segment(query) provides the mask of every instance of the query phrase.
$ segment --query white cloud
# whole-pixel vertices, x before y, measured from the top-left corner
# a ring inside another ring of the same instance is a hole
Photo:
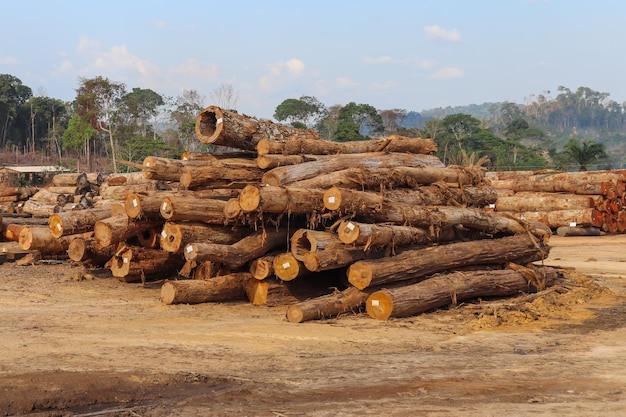
[[[151,22],[152,25],[155,29],[160,30],[168,29],[169,25],[167,22],[161,20],[155,19],[154,18]]]
[[[385,91],[393,89],[397,87],[397,83],[393,81],[386,81],[388,82],[380,83],[373,83],[369,86],[375,90],[383,90]]]
[[[212,79],[217,77],[218,73],[218,68],[216,64],[208,64],[200,63],[197,59],[193,58],[188,60],[188,61],[177,66],[170,68],[169,72],[174,74],[187,76],[187,75],[200,78],[201,79]]]
[[[158,67],[152,64],[148,60],[143,60],[136,56],[130,53],[126,46],[120,45],[122,46],[114,46],[109,49],[109,51],[102,54],[94,61],[94,66],[98,71],[113,72],[126,71],[137,72],[146,77],[158,71]]]
[[[277,63],[271,64],[268,68],[267,74],[261,75],[259,79],[259,87],[266,92],[276,91],[291,83],[305,72],[306,66],[303,61],[294,58],[287,61],[282,61]]]
[[[303,72],[305,68],[305,65],[301,60],[297,59],[291,59],[284,64],[287,68],[289,73],[297,75]]]
[[[463,71],[456,67],[448,66],[437,71],[431,74],[431,79],[446,79],[461,78],[463,75]]]
[[[68,60],[64,60],[58,65],[54,65],[53,68],[53,74],[56,75],[60,75],[69,74],[73,72],[74,68],[74,66],[72,62]]]
[[[433,68],[438,65],[438,62],[436,60],[432,59],[424,59],[420,61],[417,64],[418,67],[424,69],[428,69]]]
[[[345,77],[340,77],[336,79],[336,85],[341,88],[346,88],[355,87],[359,84],[350,79]]]
[[[99,41],[92,40],[82,35],[79,39],[77,46],[77,50],[80,52],[88,52],[90,51],[99,49],[100,45]]]
[[[6,56],[1,58],[0,59],[0,64],[5,65],[15,65],[20,63],[20,62],[17,58],[10,56]]]
[[[441,40],[451,42],[456,42],[461,40],[461,34],[456,30],[447,30],[442,28],[437,25],[432,25],[424,27],[424,32],[427,38],[433,40]]]
[[[375,58],[367,57],[365,58],[365,62],[371,64],[380,64],[389,63],[393,62],[393,58],[388,56],[382,56]]]

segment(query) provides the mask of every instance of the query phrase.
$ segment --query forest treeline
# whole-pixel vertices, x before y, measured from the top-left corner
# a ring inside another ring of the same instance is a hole
[[[428,110],[420,113],[403,109],[377,109],[369,104],[351,102],[347,104],[326,106],[313,96],[287,98],[277,105],[273,117],[276,121],[297,127],[315,129],[326,139],[337,141],[361,140],[393,134],[434,139],[439,146],[438,156],[447,164],[481,163],[493,170],[620,168],[625,167],[626,133],[626,103],[621,104],[609,99],[609,95],[583,86],[574,91],[560,86],[554,98],[547,92],[532,97],[523,104],[507,102]],[[207,105],[215,105],[237,112],[238,95],[232,85],[222,84],[205,97],[194,90],[186,90],[176,97],[164,96],[150,89],[134,87],[129,90],[126,85],[101,76],[79,79],[75,98],[70,102],[36,94],[16,76],[0,73],[0,165],[47,162],[74,169],[109,172],[129,169],[119,161],[141,162],[148,155],[178,158],[183,151],[213,151],[195,139],[195,118]]]

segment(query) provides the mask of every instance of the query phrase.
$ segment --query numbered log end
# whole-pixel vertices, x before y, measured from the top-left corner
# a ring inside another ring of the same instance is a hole
[[[243,188],[238,198],[241,209],[246,212],[250,212],[258,209],[261,201],[261,192],[258,186],[248,185]]]
[[[241,215],[242,211],[242,208],[238,199],[239,198],[230,198],[226,203],[224,207],[224,215],[226,219],[234,219]]]
[[[63,223],[61,216],[57,213],[50,215],[49,221],[49,225],[51,233],[53,237],[58,238],[62,237],[64,232]]]
[[[393,308],[393,300],[391,294],[385,290],[373,292],[367,299],[366,304],[366,311],[369,316],[376,319],[383,320],[387,320],[391,315]]]
[[[193,243],[192,243],[185,245],[184,251],[184,255],[186,260],[189,261],[193,261],[197,259],[198,255]]]
[[[348,244],[356,242],[359,237],[360,233],[360,229],[358,225],[350,221],[344,221],[339,224],[337,231],[339,238],[343,243]]]
[[[195,128],[197,138],[203,143],[211,144],[215,142],[222,132],[223,128],[223,122],[224,118],[222,110],[216,106],[208,106],[197,116]]]
[[[356,262],[350,266],[347,271],[348,279],[349,283],[355,287],[360,290],[367,288],[370,284],[372,280],[372,272],[370,268],[362,262]]]
[[[176,253],[180,250],[180,245],[182,241],[182,232],[180,226],[173,222],[169,221],[164,224],[161,232],[159,236],[159,240],[161,248],[167,252]]]
[[[174,209],[172,200],[168,197],[164,197],[160,207],[160,213],[163,218],[168,219],[172,218],[174,213]]]
[[[303,271],[301,271],[301,265],[291,252],[276,255],[273,261],[273,267],[275,275],[279,278],[284,281],[291,281],[300,276]]]
[[[136,193],[132,192],[127,195],[125,200],[124,205],[125,212],[129,217],[134,219],[139,217],[142,212],[140,196]]]
[[[286,317],[289,322],[296,323],[302,323],[304,320],[304,313],[301,307],[297,305],[291,305],[287,308]]]
[[[169,305],[175,304],[177,300],[176,299],[177,291],[175,286],[172,281],[167,281],[161,286],[160,295],[160,299],[164,304]]]
[[[332,187],[325,191],[323,198],[324,203],[324,207],[328,210],[332,211],[337,210],[341,207],[342,203],[342,198],[341,191],[336,187]]]

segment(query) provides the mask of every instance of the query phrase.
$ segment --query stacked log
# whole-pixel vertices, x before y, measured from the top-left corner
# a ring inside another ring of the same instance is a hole
[[[626,170],[605,170],[574,172],[546,171],[493,172],[487,173],[486,177],[489,182],[498,192],[498,199],[491,207],[498,212],[521,219],[532,221],[541,221],[550,227],[559,235],[596,235],[601,233],[626,233]]]

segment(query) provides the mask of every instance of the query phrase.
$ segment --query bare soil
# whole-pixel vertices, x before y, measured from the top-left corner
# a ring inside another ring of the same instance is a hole
[[[626,235],[594,237],[552,237],[550,258],[544,263],[563,267],[568,279],[540,294],[493,300],[479,300],[409,318],[377,321],[364,314],[348,314],[335,319],[297,324],[286,322],[284,308],[269,308],[237,303],[164,306],[159,300],[160,283],[126,284],[109,277],[102,271],[88,271],[68,263],[21,266],[9,262],[0,266],[0,415],[79,416],[417,416],[626,416]]]

